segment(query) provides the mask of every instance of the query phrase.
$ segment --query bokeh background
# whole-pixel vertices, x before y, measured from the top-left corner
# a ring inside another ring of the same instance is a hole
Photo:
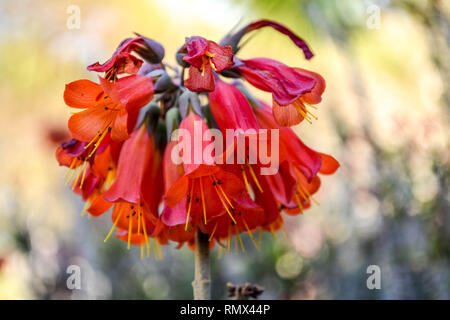
[[[64,184],[65,169],[58,167],[54,158],[55,144],[71,113],[62,100],[64,84],[81,78],[96,79],[86,69],[87,64],[108,59],[120,41],[138,32],[163,43],[170,62],[185,36],[198,35],[217,41],[239,21],[241,25],[260,18],[274,19],[288,26],[308,41],[316,55],[311,61],[305,61],[301,53],[284,37],[269,29],[260,31],[240,53],[241,57],[266,56],[321,73],[327,81],[327,89],[317,114],[320,120],[295,128],[303,140],[314,148],[334,155],[342,163],[338,173],[325,179],[317,198],[321,204],[314,206],[303,215],[286,220],[287,236],[264,234],[261,253],[246,239],[246,254],[232,254],[218,259],[213,251],[213,297],[226,298],[226,282],[241,283],[248,281],[265,287],[263,299],[450,299],[450,214],[449,179],[450,145],[449,126],[450,98],[449,81],[450,5],[449,1],[401,0],[368,1],[358,0],[255,0],[251,1],[223,0],[153,0],[124,1],[0,0],[0,299],[192,299],[193,253],[188,249],[163,248],[164,260],[141,260],[138,249],[128,251],[124,242],[114,239],[105,244],[102,240],[112,224],[108,216],[93,220],[79,214],[84,204]],[[69,290],[66,285],[68,265],[80,265],[82,273],[82,290]],[[367,290],[368,265],[378,265],[381,269],[381,290]],[[79,29],[68,29],[69,5],[80,6],[81,24]]]

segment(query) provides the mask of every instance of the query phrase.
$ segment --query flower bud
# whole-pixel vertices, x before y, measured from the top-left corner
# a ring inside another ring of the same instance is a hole
[[[150,63],[155,64],[160,63],[163,59],[165,55],[165,50],[163,46],[158,42],[154,40],[145,37],[138,34],[135,34],[142,38],[142,42],[140,46],[138,46],[135,50],[143,59]]]
[[[160,109],[157,103],[155,102],[151,102],[148,110],[146,114],[146,116],[147,128],[150,135],[152,135],[155,131],[160,115]]]
[[[154,86],[155,93],[162,93],[162,92],[166,91],[173,86],[173,83],[171,78],[167,73],[163,73],[156,82]]]

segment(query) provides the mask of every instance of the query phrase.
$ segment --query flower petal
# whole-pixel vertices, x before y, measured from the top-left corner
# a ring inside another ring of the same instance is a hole
[[[94,107],[103,94],[103,91],[100,85],[89,80],[79,80],[70,83],[66,85],[64,93],[64,100],[66,104],[70,107],[75,108],[87,108]]]
[[[105,110],[103,106],[99,105],[100,106],[93,107],[81,112],[75,114],[70,117],[68,124],[69,131],[71,132],[73,138],[82,141],[89,142],[105,129],[108,125],[112,124],[114,119],[114,115],[112,111]]]
[[[297,109],[294,104],[295,102],[291,104],[284,106],[280,106],[274,99],[272,108],[273,110],[273,115],[276,121],[280,126],[289,127],[296,125],[302,122],[304,118]]]
[[[185,85],[190,91],[197,92],[210,92],[214,90],[214,79],[213,72],[212,68],[210,64],[204,64],[204,72],[192,65],[189,69],[189,77],[185,81]]]
[[[324,174],[328,174],[326,175],[333,174],[340,166],[339,162],[333,157],[332,156],[327,154],[321,153],[322,159],[322,164],[320,168],[319,173]]]

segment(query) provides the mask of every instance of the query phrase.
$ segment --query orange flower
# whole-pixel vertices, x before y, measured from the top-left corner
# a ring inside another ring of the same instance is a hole
[[[120,79],[114,82],[110,82],[100,77],[100,85],[88,80],[78,80],[67,85],[64,94],[64,99],[68,107],[86,109],[84,111],[74,114],[69,120],[68,126],[73,138],[95,145],[94,152],[98,147],[102,140],[110,133],[112,140],[118,141],[127,139],[130,133],[134,128],[139,110],[150,101],[153,95],[153,85],[151,79],[141,75],[132,75]]]

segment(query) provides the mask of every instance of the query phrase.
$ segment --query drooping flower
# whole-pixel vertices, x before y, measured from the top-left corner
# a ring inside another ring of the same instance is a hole
[[[246,80],[254,86],[261,90],[272,93],[273,99],[273,110],[274,116],[278,123],[283,126],[291,126],[300,123],[305,117],[309,120],[308,113],[310,113],[306,106],[310,104],[318,104],[321,100],[321,95],[325,88],[325,82],[319,74],[299,68],[291,68],[280,62],[267,58],[253,58],[255,59],[244,60],[242,65],[237,67],[239,71]]]
[[[316,73],[304,69],[294,68],[295,72],[306,76],[315,79],[315,84],[311,91],[300,96],[292,103],[285,105],[279,104],[274,98],[272,107],[275,120],[282,126],[293,126],[299,124],[304,118],[311,124],[311,117],[317,119],[317,117],[306,107],[315,108],[314,105],[320,103],[322,99],[321,95],[323,94],[326,85],[323,77]]]
[[[181,151],[185,156],[188,151],[193,158],[183,162],[184,174],[169,188],[164,197],[164,202],[171,208],[175,208],[178,204],[181,208],[176,215],[174,214],[163,213],[163,221],[169,225],[177,225],[185,222],[185,229],[187,229],[190,221],[194,226],[204,222],[206,225],[211,218],[225,214],[231,215],[233,208],[231,199],[239,198],[244,190],[244,186],[237,177],[223,170],[218,166],[208,162],[202,156],[204,151],[211,141],[203,141],[199,144],[197,133],[195,127],[200,128],[204,133],[208,128],[206,124],[198,115],[192,112],[180,123],[180,128],[190,133],[189,135],[183,137],[179,143]],[[199,159],[193,160],[197,155],[199,155]]]
[[[114,82],[110,82],[100,77],[100,85],[88,80],[78,80],[67,85],[64,94],[64,100],[69,107],[75,108],[86,109],[83,111],[72,115],[69,121],[68,126],[73,138],[85,142],[89,142],[88,146],[95,144],[95,150],[100,144],[106,136],[110,135],[111,139],[117,141],[124,140],[128,138],[135,125],[139,110],[150,101],[153,95],[153,87],[151,78],[140,75],[132,75],[120,79]]]
[[[157,205],[161,199],[162,193],[156,184],[152,190],[148,190],[148,182],[160,183],[155,175],[159,172],[161,163],[155,155],[156,152],[154,140],[148,135],[146,127],[142,125],[138,130],[134,131],[129,139],[125,141],[121,149],[117,169],[117,175],[111,187],[97,198],[89,208],[88,211],[92,216],[99,216],[114,206],[112,214],[113,227],[105,240],[108,239],[115,227],[123,230],[127,230],[128,239],[128,246],[130,246],[131,238],[134,234],[140,235],[147,240],[145,243],[148,247],[148,239],[153,231],[158,218]]]
[[[184,84],[190,90],[194,92],[209,92],[214,90],[215,83],[214,76],[214,71],[219,73],[228,68],[234,65],[233,58],[233,52],[230,46],[223,47],[214,42],[198,36],[187,38],[186,39],[185,45],[187,52],[183,59],[183,60],[191,65],[189,69],[189,75]]]
[[[69,107],[83,109],[69,118],[69,130],[73,139],[61,145],[55,153],[59,163],[69,168],[68,179],[75,193],[81,195],[91,216],[99,216],[112,209],[112,227],[105,241],[116,231],[115,236],[131,245],[141,246],[141,256],[149,255],[152,243],[156,259],[162,257],[161,245],[176,241],[178,249],[185,244],[193,250],[199,234],[207,234],[212,248],[217,244],[229,253],[233,237],[237,249],[241,246],[244,251],[241,235],[247,233],[258,249],[259,245],[253,235],[256,230],[274,232],[284,227],[283,213],[294,215],[301,213],[313,203],[313,195],[321,186],[321,175],[334,173],[340,165],[332,156],[318,152],[305,145],[290,127],[314,116],[308,109],[319,103],[325,88],[325,81],[319,74],[303,69],[290,67],[274,59],[260,58],[241,60],[234,56],[241,49],[243,37],[250,32],[268,26],[289,37],[303,52],[307,60],[313,56],[306,42],[284,26],[269,20],[259,20],[224,38],[219,44],[199,36],[188,37],[177,54],[177,62],[183,69],[179,70],[163,62],[164,48],[157,42],[141,36],[124,40],[109,60],[102,64],[96,62],[88,67],[89,71],[103,72],[98,84],[88,80],[80,80],[67,84],[63,99]],[[223,77],[244,79],[256,88],[272,94],[272,108],[259,101],[237,79],[226,83]],[[178,133],[178,141],[166,141],[176,128],[180,129]],[[189,68],[187,80],[184,75],[184,68]],[[229,141],[228,132],[234,133]]]
[[[103,64],[96,62],[87,67],[88,71],[105,72],[105,78],[109,80],[114,80],[118,77],[116,76],[124,73],[131,74],[136,74],[142,65],[143,61],[132,54],[134,51],[151,63],[158,63],[164,58],[164,47],[156,41],[141,36],[133,38],[124,39],[117,48],[112,57]]]

